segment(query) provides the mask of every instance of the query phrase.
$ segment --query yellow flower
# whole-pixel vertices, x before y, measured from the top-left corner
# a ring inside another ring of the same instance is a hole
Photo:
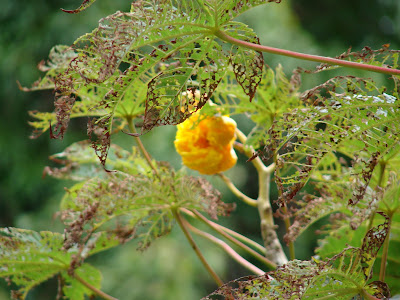
[[[188,119],[177,126],[176,138],[174,143],[177,151],[182,157],[183,164],[191,169],[199,171],[202,174],[215,174],[226,170],[234,166],[237,160],[237,156],[233,149],[233,144],[235,140],[235,136],[236,122],[232,119],[226,116],[219,116],[207,117],[199,122],[199,114],[195,113]]]

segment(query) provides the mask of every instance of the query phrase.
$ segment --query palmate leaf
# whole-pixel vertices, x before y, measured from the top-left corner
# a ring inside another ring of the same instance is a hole
[[[164,163],[151,162],[157,167],[157,176],[140,155],[135,147],[129,152],[115,145],[111,146],[109,160],[107,164],[114,172],[105,172],[98,163],[95,154],[90,148],[90,143],[86,141],[73,144],[62,152],[51,157],[54,162],[61,163],[62,167],[45,167],[45,173],[57,178],[81,181],[69,189],[62,202],[61,209],[62,218],[67,227],[67,236],[64,247],[68,248],[85,243],[100,230],[106,230],[110,239],[117,239],[122,243],[132,238],[136,238],[141,241],[141,248],[147,247],[153,239],[169,232],[174,221],[170,209],[182,207],[206,211],[214,219],[220,214],[228,214],[234,207],[224,203],[220,200],[220,194],[204,179],[187,176],[181,171],[177,173]]]
[[[348,200],[350,204],[354,205],[364,197],[375,167],[386,154],[399,147],[400,117],[400,101],[395,97],[377,90],[372,82],[351,77],[336,77],[306,93],[302,100],[313,103],[306,107],[293,110],[274,123],[269,131],[269,142],[263,152],[264,158],[277,157],[276,182],[280,192],[279,202],[285,201],[290,202],[309,179],[312,173],[326,154],[335,151],[340,151],[350,145],[351,153],[354,158],[349,179],[352,183],[353,194]]]
[[[121,172],[110,173],[104,178],[97,177],[78,184],[69,189],[62,202],[62,219],[67,227],[67,236],[66,243],[69,247],[85,240],[95,232],[99,230],[105,230],[117,238],[122,243],[134,238],[140,241],[139,249],[144,249],[149,246],[152,240],[169,232],[174,222],[171,209],[182,207],[207,211],[214,219],[219,214],[225,214],[232,210],[232,206],[221,202],[219,193],[205,180],[184,175],[180,172],[176,173],[167,166],[159,166],[159,178],[155,178],[151,172],[133,175]]]
[[[104,166],[109,149],[114,119],[118,117],[133,119],[140,116],[143,120],[140,133],[144,133],[155,126],[180,123],[204,105],[215,90],[231,63],[237,79],[251,100],[261,78],[263,60],[261,54],[252,50],[244,51],[234,46],[230,52],[223,51],[214,34],[216,26],[234,36],[252,42],[258,42],[256,35],[244,25],[236,22],[229,22],[231,17],[222,18],[221,14],[229,16],[234,9],[235,15],[264,2],[258,1],[242,3],[233,3],[232,7],[221,1],[153,1],[134,2],[130,13],[118,12],[101,20],[98,28],[76,40],[72,47],[74,51],[67,68],[52,76],[55,86],[55,116],[36,112],[32,114],[38,121],[32,123],[38,132],[47,130],[50,122],[55,123],[50,133],[53,138],[62,138],[67,128],[71,117],[86,115],[93,117],[88,123],[88,135],[92,139],[94,148]],[[194,89],[200,91],[200,100],[189,104],[182,94],[194,93]],[[136,86],[148,88],[146,97],[141,93],[132,93]],[[135,110],[123,109],[128,103],[134,103]],[[92,94],[91,101],[82,98],[87,94]],[[90,2],[84,1],[81,8]]]
[[[346,200],[352,197],[351,168],[351,164],[343,156],[337,157],[343,153],[327,153],[321,160],[311,176],[311,183],[319,194],[318,196],[306,194],[303,198],[296,201],[298,208],[294,214],[295,219],[287,234],[285,236],[286,242],[293,241],[312,224],[325,217],[331,216],[332,228],[337,221],[343,222],[354,230],[365,220],[372,217],[379,205],[379,210],[383,211],[388,214],[392,213],[384,206],[381,201],[390,206],[392,211],[396,211],[399,206],[398,202],[399,197],[394,194],[397,192],[398,181],[395,176],[388,176],[389,173],[393,175],[399,168],[398,162],[400,157],[399,153],[400,147],[394,147],[383,156],[378,166],[378,171],[374,172],[370,182],[371,187],[381,185],[385,182],[390,182],[383,194],[379,189],[368,187],[364,196],[356,205],[348,205]],[[354,155],[346,151],[345,154],[350,155]],[[340,152],[347,150],[343,147]],[[364,155],[364,153],[359,153],[359,155]]]
[[[88,247],[84,245],[82,249],[72,248],[66,251],[63,247],[65,237],[61,234],[50,232],[37,232],[28,230],[13,228],[2,228],[0,231],[0,277],[7,278],[21,289],[13,293],[17,299],[25,299],[29,291],[36,286],[49,279],[57,275],[62,276],[63,288],[66,296],[75,295],[71,299],[84,300],[85,296],[90,296],[94,293],[88,289],[79,282],[75,277],[76,275],[86,281],[91,283],[95,288],[100,288],[101,279],[101,275],[98,270],[86,263],[82,263],[80,255],[84,252],[86,257],[94,253],[107,249],[109,245],[103,247],[105,240],[98,234],[96,238],[100,242],[94,249],[93,245]],[[74,261],[81,263],[77,264],[73,264]]]
[[[348,247],[328,260],[318,262],[293,260],[275,270],[258,277],[254,276],[239,279],[226,284],[204,299],[276,299],[349,299],[355,296],[369,294],[379,299],[385,299],[390,296],[389,288],[384,282],[378,281],[369,282],[369,272],[374,264],[379,249],[388,233],[388,219],[385,215],[385,223],[370,229],[364,238],[361,248]]]

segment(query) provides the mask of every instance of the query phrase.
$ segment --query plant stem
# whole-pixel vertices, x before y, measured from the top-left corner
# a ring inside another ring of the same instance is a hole
[[[252,264],[241,256],[226,243],[225,242],[206,232],[202,231],[188,223],[185,219],[182,218],[184,225],[196,234],[202,236],[207,239],[221,247],[228,254],[235,260],[240,264],[252,272],[257,275],[263,275],[265,272]]]
[[[295,259],[295,250],[294,243],[295,242],[291,241],[288,243],[289,253],[290,259],[293,260]],[[285,217],[284,220],[286,231],[287,232],[288,232],[291,225],[290,219],[289,217]],[[283,208],[283,211],[286,216],[287,214],[287,209],[286,204]]]
[[[236,187],[228,177],[221,173],[216,174],[224,181],[228,188],[232,191],[234,195],[247,204],[254,207],[257,207],[257,200],[255,200],[251,198],[244,194],[236,188]]]
[[[223,31],[217,30],[214,34],[221,39],[230,43],[247,48],[257,51],[265,52],[285,56],[291,57],[299,59],[335,65],[357,69],[392,75],[400,75],[400,70],[370,65],[333,58],[315,55],[306,54],[283,49],[260,45],[240,40],[230,36]]]
[[[247,252],[265,264],[269,267],[273,269],[276,269],[277,265],[273,262],[247,246],[238,240],[229,235],[222,230],[216,226],[196,210],[192,210],[192,211],[197,217],[211,228],[213,229],[230,241],[240,247]]]
[[[134,136],[135,139],[140,151],[146,160],[148,164],[153,170],[157,176],[158,177],[160,177],[157,169],[155,168],[151,159],[151,157],[145,148],[143,144],[138,136]],[[137,133],[135,127],[133,123],[133,119],[131,117],[127,117],[127,121],[129,129],[132,133]]]
[[[388,214],[389,219],[388,226],[388,231],[384,242],[383,245],[382,255],[381,262],[379,277],[379,280],[383,282],[384,282],[385,278],[386,269],[388,254],[390,239],[390,237],[391,225],[394,211],[390,211]]]
[[[74,274],[74,278],[80,282],[83,285],[92,291],[97,295],[102,298],[108,300],[118,300],[118,299],[111,296],[98,289],[86,281],[75,273]]]
[[[271,164],[270,166],[266,167],[258,156],[251,161],[258,173],[259,191],[257,203],[260,219],[260,224],[264,245],[267,249],[265,256],[279,265],[283,265],[288,261],[276,233],[276,227],[273,218],[273,213],[270,201],[270,189],[271,175],[275,168],[275,164]],[[238,129],[236,129],[236,134],[239,140],[244,144],[246,143],[247,137]],[[249,157],[253,157],[254,150],[250,147],[243,147],[244,153]]]
[[[222,286],[223,282],[211,267],[206,260],[189,232],[186,227],[184,223],[182,218],[176,208],[172,208],[172,212],[180,227],[184,233],[188,241],[199,258],[203,265],[215,281],[216,282],[218,286]]]
[[[223,226],[212,221],[208,220],[208,222],[219,228],[232,236],[256,249],[260,252],[264,254],[266,253],[266,249],[262,246],[256,242],[238,233],[237,232]],[[193,218],[199,219],[198,218],[195,214],[188,210],[184,208],[181,208],[181,212],[182,211]]]

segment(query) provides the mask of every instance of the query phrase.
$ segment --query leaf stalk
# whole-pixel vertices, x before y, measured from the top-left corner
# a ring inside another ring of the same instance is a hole
[[[102,298],[106,300],[118,300],[118,299],[111,296],[98,289],[86,281],[75,273],[73,276],[74,276],[74,278],[87,288],[94,292],[97,295]]]
[[[330,64],[331,65],[336,65],[349,68],[365,70],[380,73],[391,75],[400,75],[400,70],[383,67],[348,61],[343,60],[329,57],[307,54],[297,52],[268,46],[265,46],[248,42],[237,39],[220,30],[219,30],[214,33],[220,39],[225,41],[239,46],[257,51],[280,55],[299,59],[304,60]]]
[[[148,164],[158,177],[160,178],[159,172],[158,171],[155,167],[151,159],[151,157],[150,155],[145,148],[139,136],[134,136],[135,139],[140,151],[146,160]],[[129,129],[132,133],[137,133],[135,127],[133,123],[133,119],[129,117],[128,116],[127,121]]]
[[[206,260],[195,242],[188,230],[180,214],[179,213],[177,208],[172,208],[172,213],[179,225],[187,239],[193,249],[202,263],[203,265],[212,277],[217,284],[218,286],[222,286],[223,282],[211,267]]]
[[[278,265],[267,258],[261,255],[260,254],[238,240],[229,235],[222,230],[216,226],[196,210],[192,210],[193,213],[202,221],[211,228],[223,236],[227,239],[247,252],[272,269],[276,269]]]
[[[251,271],[252,272],[257,275],[263,275],[265,272],[254,265],[252,264],[241,256],[226,243],[223,241],[208,233],[198,229],[190,224],[184,219],[182,219],[182,220],[186,227],[188,227],[192,232],[205,238],[222,248],[222,249],[236,261],[244,267]]]

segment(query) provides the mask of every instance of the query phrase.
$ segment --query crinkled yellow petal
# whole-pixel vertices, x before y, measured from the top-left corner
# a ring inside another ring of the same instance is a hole
[[[182,157],[183,164],[192,169],[198,171],[203,174],[213,174],[222,172],[236,165],[237,157],[233,149],[233,144],[235,140],[235,136],[236,122],[228,117],[224,116],[220,116],[208,117],[194,126],[198,119],[198,113],[194,115],[176,127],[178,128],[174,144],[177,151]]]

